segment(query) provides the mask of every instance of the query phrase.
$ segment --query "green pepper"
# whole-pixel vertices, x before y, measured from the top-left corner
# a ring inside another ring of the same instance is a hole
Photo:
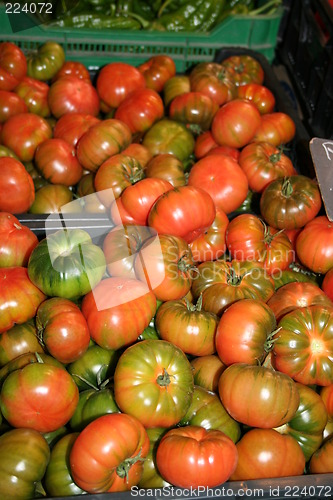
[[[148,21],[153,21],[155,18],[155,14],[154,10],[153,10],[150,2],[143,0],[132,0],[132,12],[135,14],[140,16]]]
[[[221,0],[216,6],[216,0],[193,0],[187,2],[175,12],[170,12],[161,16],[151,24],[150,29],[172,31],[176,32],[183,31],[199,31],[208,32],[214,27],[218,19],[225,7],[225,1]]]
[[[114,17],[97,13],[82,12],[84,13],[66,17],[62,19],[48,23],[48,27],[75,28],[83,28],[106,29],[118,29],[137,30],[141,29],[141,23],[137,20],[128,16],[114,16]]]

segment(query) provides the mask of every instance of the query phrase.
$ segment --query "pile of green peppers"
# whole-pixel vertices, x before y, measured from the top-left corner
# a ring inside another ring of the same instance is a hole
[[[54,9],[54,19],[50,20],[45,24],[51,27],[105,29],[150,30],[180,32],[208,32],[230,15],[245,14],[251,15],[260,14],[272,14],[283,0],[270,0],[266,2],[258,2],[254,0],[114,0],[57,0]]]

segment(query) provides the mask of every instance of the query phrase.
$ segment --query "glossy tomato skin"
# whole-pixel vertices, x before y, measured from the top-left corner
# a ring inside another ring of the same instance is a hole
[[[73,201],[73,192],[68,188],[70,187],[60,184],[46,184],[39,188],[38,189],[35,194],[35,199],[29,210],[29,213],[34,214],[44,214],[57,213],[62,211],[63,207]]]
[[[273,93],[268,88],[263,85],[256,83],[249,83],[237,87],[237,94],[238,98],[245,99],[253,102],[257,107],[260,113],[260,114],[264,114],[273,112],[275,107],[275,97]]]
[[[227,435],[233,442],[237,442],[240,438],[241,432],[239,423],[232,419],[223,406],[218,395],[206,389],[199,386],[195,386],[191,404],[186,414],[180,422],[181,426],[193,425],[202,427],[206,429],[215,429],[220,431]]]
[[[216,102],[206,95],[200,92],[188,92],[175,97],[172,101],[169,108],[169,117],[173,120],[183,123],[196,134],[209,130],[214,116],[219,108]]]
[[[189,243],[205,231],[213,222],[215,218],[216,212],[214,201],[207,192],[200,188],[192,186],[182,186],[168,191],[158,198],[150,210],[148,217],[148,225],[152,228],[156,230],[158,234],[171,234],[182,238]]]
[[[223,68],[227,68],[231,71],[234,81],[237,86],[241,86],[249,83],[253,83],[262,84],[264,80],[264,71],[259,61],[250,55],[245,54],[241,55],[234,55],[230,56],[222,61],[221,64]]]
[[[15,93],[11,91],[0,90],[0,124],[5,122],[9,117],[18,114],[28,112],[28,108],[26,104],[22,98]]]
[[[195,141],[191,132],[187,129],[185,125],[169,118],[163,118],[152,126],[145,134],[142,143],[150,152],[152,156],[159,154],[173,154],[181,161],[187,160],[194,150]]]
[[[175,156],[172,154],[165,153],[163,154],[159,154],[151,158],[147,163],[145,167],[145,174],[147,178],[154,177],[163,179],[167,181],[173,185],[171,186],[177,187],[182,186],[186,184],[186,180],[183,163]]]
[[[270,274],[286,269],[295,258],[295,253],[288,237],[274,228],[267,226],[258,216],[250,214],[241,214],[236,217],[229,223],[226,234],[226,241],[229,252],[234,259],[256,261],[262,263],[266,271]]]
[[[114,391],[116,402],[123,413],[135,416],[145,427],[169,427],[177,424],[185,414],[189,407],[191,402],[194,388],[192,371],[191,366],[184,352],[176,346],[164,340],[144,340],[127,348],[119,358],[114,375]]]
[[[19,214],[28,211],[32,205],[35,199],[35,190],[33,181],[31,175],[27,172],[22,163],[14,158],[6,157],[2,157],[0,160],[0,191],[1,195],[0,208],[1,212],[8,212],[14,214]]]
[[[241,148],[248,144],[254,137],[261,123],[261,116],[255,105],[250,101],[238,99],[235,99],[223,105],[215,115],[212,123],[211,130],[214,140],[221,146],[227,146],[237,148]]]
[[[274,344],[272,361],[275,368],[291,377],[296,381],[307,385],[316,384],[322,386],[329,386],[332,382],[333,356],[333,308],[319,305],[313,305],[307,307],[296,309],[287,314],[279,321],[278,326],[280,329],[275,336],[276,340]]]
[[[204,262],[210,260],[215,260],[223,256],[226,250],[226,244],[225,239],[226,229],[229,223],[228,217],[225,212],[216,207],[216,215],[214,221],[208,229],[189,244],[195,262]]]
[[[245,434],[237,444],[238,458],[237,466],[235,471],[231,476],[231,480],[239,481],[277,477],[299,476],[303,475],[305,464],[305,458],[301,448],[295,439],[291,436],[279,434],[275,429],[251,429]]]
[[[294,415],[299,405],[300,398],[296,384],[289,376],[269,368],[262,366],[249,365],[245,363],[234,363],[226,368],[223,372],[219,381],[218,389],[222,403],[228,412],[235,420],[251,427],[266,428],[276,427],[289,421]]]
[[[195,141],[194,156],[195,154],[196,159],[200,159],[207,155],[207,153],[211,151],[215,148],[219,146],[218,145],[213,138],[212,134],[210,130],[206,130],[208,131],[202,133],[198,135]]]
[[[27,268],[16,266],[18,267],[0,268],[0,305],[1,309],[0,330],[0,334],[17,324],[22,324],[35,316],[39,304],[46,298],[44,294],[38,287],[33,284],[29,278]]]
[[[175,97],[184,93],[191,91],[190,79],[188,75],[176,75],[167,80],[164,86],[163,91],[163,98],[166,109]]]
[[[253,142],[268,142],[276,146],[288,143],[294,138],[296,131],[296,127],[295,123],[291,117],[285,113],[275,111],[275,112],[262,115],[260,124],[253,138]]]
[[[332,473],[333,469],[333,462],[332,458],[333,454],[333,436],[325,441],[319,449],[315,452],[311,458],[309,466],[309,470],[311,474],[323,474]]]
[[[71,363],[80,357],[87,350],[90,340],[90,333],[85,319],[78,306],[69,300],[57,297],[45,300],[39,307],[36,316],[36,323],[38,331],[38,336],[50,355],[54,357],[59,361],[65,364]]]
[[[219,358],[217,354],[212,355],[204,356],[197,357],[191,360],[191,364],[193,371],[194,381],[195,385],[201,387],[217,394],[218,392],[218,381],[222,373],[226,367]]]
[[[96,86],[99,97],[109,108],[117,108],[129,93],[138,89],[146,86],[144,77],[138,69],[129,64],[121,62],[114,62],[106,65],[100,70],[97,77]]]
[[[163,479],[159,473],[156,467],[156,449],[160,440],[162,436],[166,431],[166,429],[162,427],[156,427],[154,428],[146,429],[150,442],[150,446],[148,454],[144,463],[142,476],[138,484],[138,488],[162,488],[166,486],[171,486],[168,482]]]
[[[33,159],[37,146],[47,139],[51,138],[52,134],[52,130],[48,122],[43,118],[33,113],[23,113],[12,116],[8,119],[4,125],[1,132],[1,137],[3,144],[11,149],[18,157],[21,161],[25,162],[33,160]]]
[[[136,257],[134,267],[137,278],[146,283],[153,292],[158,300],[177,300],[183,298],[190,290],[193,278],[194,265],[190,248],[184,239],[170,235],[160,235],[157,237],[153,237],[145,241]]]
[[[238,363],[256,364],[263,361],[271,347],[269,344],[269,338],[276,326],[275,316],[267,304],[257,299],[243,299],[234,303],[227,308],[222,315],[216,331],[215,343],[217,352],[222,362],[226,365]]]
[[[161,474],[167,481],[176,486],[184,488],[196,488],[200,486],[209,487],[215,487],[225,482],[235,470],[237,462],[237,450],[235,445],[230,438],[220,431],[211,429],[207,430],[202,427],[189,425],[181,428],[169,430],[162,438],[158,446],[156,456],[156,464]]]
[[[132,139],[132,135],[128,126],[119,120],[113,119],[107,119],[97,123],[89,128],[81,137],[77,144],[77,157],[81,165],[86,169],[95,173],[102,163],[112,156],[118,154],[130,144]]]
[[[26,353],[39,353],[44,352],[43,348],[38,340],[37,334],[37,330],[32,319],[24,323],[16,325],[4,332],[0,336],[0,366],[2,367],[14,359]]]
[[[51,84],[48,95],[48,103],[53,116],[59,118],[65,114],[70,113],[78,113],[89,114],[93,116],[97,116],[99,112],[100,106],[99,97],[97,92],[90,82],[75,76],[66,76],[57,80]]]
[[[300,229],[317,216],[322,204],[319,188],[316,182],[302,175],[296,175],[276,180],[270,183],[265,189],[260,199],[260,210],[263,217],[268,224],[278,229]]]
[[[155,327],[161,339],[171,342],[183,350],[186,354],[190,354],[196,356],[213,354],[215,351],[215,338],[218,321],[218,317],[214,314],[202,310],[199,302],[197,305],[190,304],[188,301],[180,300],[178,301],[168,301],[163,303],[158,309],[155,319]]]
[[[31,229],[21,224],[20,222],[15,216],[8,212],[0,212],[0,267],[5,267],[26,266],[29,258],[32,251],[38,243],[38,239]]]
[[[50,40],[43,43],[36,52],[31,53],[27,58],[27,68],[28,76],[43,81],[47,81],[53,78],[56,73],[60,70],[65,61],[65,53],[62,47],[59,43]]]
[[[75,147],[78,141],[83,134],[93,125],[94,125],[100,121],[98,118],[92,115],[80,113],[68,113],[59,118],[56,123],[53,132],[53,137],[56,138],[62,139],[69,143],[71,146]]]
[[[322,284],[322,288],[326,295],[329,297],[332,302],[333,300],[333,268],[332,268],[328,270],[324,277]]]
[[[163,89],[166,82],[171,78],[175,76],[176,72],[176,68],[174,60],[170,57],[166,55],[162,55],[158,54],[158,55],[153,56],[143,63],[136,68],[143,74],[146,83],[146,87],[160,93]]]
[[[282,178],[288,176],[295,175],[296,173],[295,169],[290,159],[282,151],[272,144],[268,142],[255,142],[247,145],[241,152],[239,158],[239,163],[245,174],[248,180],[249,188],[255,192],[261,193],[268,184],[278,178]]]
[[[113,389],[107,386],[107,381],[98,383],[100,384],[94,388],[88,389],[80,392],[78,404],[72,417],[69,422],[70,428],[74,431],[81,431],[91,422],[102,415],[120,412],[114,398]]]
[[[188,185],[202,189],[208,192],[212,198],[216,207],[228,214],[237,209],[245,201],[248,191],[248,182],[246,176],[236,161],[229,157],[224,155],[215,155],[213,149],[212,154],[201,159],[192,166],[188,178]]]
[[[55,431],[67,423],[73,414],[77,405],[79,397],[79,391],[71,375],[65,369],[43,363],[31,363],[19,370],[14,371],[7,376],[1,390],[1,410],[7,421],[14,427],[22,427],[34,429],[43,432]]]
[[[316,284],[308,282],[291,282],[286,284],[279,288],[269,300],[268,303],[278,322],[285,315],[294,310],[301,307],[307,307],[311,305],[320,305],[324,307],[333,308],[333,303]]]
[[[87,81],[87,82],[91,83],[90,74],[86,66],[82,63],[75,61],[65,61],[61,68],[59,70],[52,79],[52,83],[57,80],[65,76],[75,76],[82,79]]]
[[[200,264],[191,288],[194,297],[198,298],[202,292],[203,308],[220,316],[226,308],[234,302],[244,298],[255,299],[259,299],[267,302],[274,292],[274,282],[271,277],[265,270],[261,264],[253,261],[240,261],[234,260],[230,262],[221,260],[219,261],[208,261]]]
[[[45,439],[39,432],[32,429],[24,428],[12,429],[4,433],[0,437],[0,493],[3,498],[34,498],[36,494],[36,485],[44,476],[45,472],[50,456],[50,449]]]
[[[220,106],[237,97],[237,91],[235,81],[234,83],[232,72],[227,68],[223,68],[220,63],[211,62],[209,63],[198,63],[193,69],[190,74],[190,82],[191,90],[197,92],[201,92],[210,97]]]
[[[45,118],[50,116],[51,112],[48,103],[48,99],[49,85],[46,83],[26,76],[22,80],[16,88],[15,86],[15,93],[23,99],[26,104],[27,108],[29,112],[34,113]]]
[[[164,107],[162,99],[156,91],[146,88],[140,88],[132,92],[123,100],[117,109],[114,118],[122,121],[128,125],[132,133],[132,134],[143,133],[149,129],[153,124],[164,116]]]
[[[147,455],[149,450],[149,438],[142,424],[135,418],[128,414],[114,414],[101,416],[89,424],[76,439],[71,450],[69,457],[70,471],[75,483],[81,488],[89,493],[115,492],[130,490],[132,486],[137,484],[142,476],[143,460]],[[127,475],[124,474],[127,468]]]
[[[128,346],[135,342],[139,336],[149,324],[156,311],[156,300],[155,296],[144,283],[135,279],[124,278],[120,277],[115,277],[102,280],[94,289],[94,291],[87,294],[84,298],[82,304],[82,312],[87,321],[91,337],[97,344],[106,349],[118,349],[121,347]]]
[[[306,224],[298,236],[296,242],[296,251],[300,262],[312,271],[325,274],[329,269],[333,267],[333,223],[324,215],[316,217]]]
[[[27,63],[25,55],[17,45],[11,42],[2,42],[0,45],[0,90],[10,91],[14,89],[27,73]]]
[[[44,479],[44,484],[47,494],[51,496],[64,496],[79,495],[85,492],[75,484],[71,475],[67,457],[68,457],[75,441],[79,434],[79,433],[73,432],[65,435],[56,443],[52,449],[49,462],[46,469]]]

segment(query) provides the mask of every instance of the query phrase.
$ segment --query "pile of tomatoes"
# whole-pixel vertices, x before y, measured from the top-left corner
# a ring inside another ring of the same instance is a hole
[[[264,84],[264,69],[253,55],[233,55],[218,63],[199,63],[185,75],[177,75],[173,59],[164,55],[154,56],[139,67],[111,61],[92,78],[83,64],[66,60],[62,48],[54,42],[46,42],[36,55],[26,55],[11,42],[0,43],[0,497],[18,499],[65,496],[175,486],[181,488],[216,487],[226,482],[333,472],[333,225],[324,214],[317,182],[297,172],[284,148],[295,136],[295,124],[289,116],[275,110],[275,96]],[[87,229],[66,228],[49,233],[41,240],[18,220],[21,213],[60,213],[107,214],[111,229],[97,239]]]

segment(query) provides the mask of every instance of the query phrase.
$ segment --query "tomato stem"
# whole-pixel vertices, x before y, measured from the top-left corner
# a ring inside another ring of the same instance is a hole
[[[168,386],[171,382],[171,377],[168,373],[164,367],[163,370],[163,374],[158,376],[156,380],[158,384],[158,385],[163,386],[161,387]]]
[[[273,338],[281,329],[283,327],[280,327],[276,329],[268,335],[266,340],[264,344],[264,351],[267,353],[271,352],[273,350],[275,343],[279,338],[280,337]]]
[[[201,293],[196,303],[197,304],[192,304],[185,296],[185,299],[184,299],[188,310],[192,312],[196,311],[200,312],[202,309],[202,293]]]
[[[293,191],[293,188],[290,181],[290,178],[286,177],[283,180],[281,190],[282,195],[288,198],[292,195]]]
[[[141,461],[141,462],[145,461],[145,458],[142,458],[141,455],[142,447],[139,452],[136,456],[129,458],[125,459],[124,461],[120,463],[116,469],[116,471],[117,475],[121,478],[125,478],[126,476],[126,482],[128,482],[128,474],[130,469],[136,462]]]

